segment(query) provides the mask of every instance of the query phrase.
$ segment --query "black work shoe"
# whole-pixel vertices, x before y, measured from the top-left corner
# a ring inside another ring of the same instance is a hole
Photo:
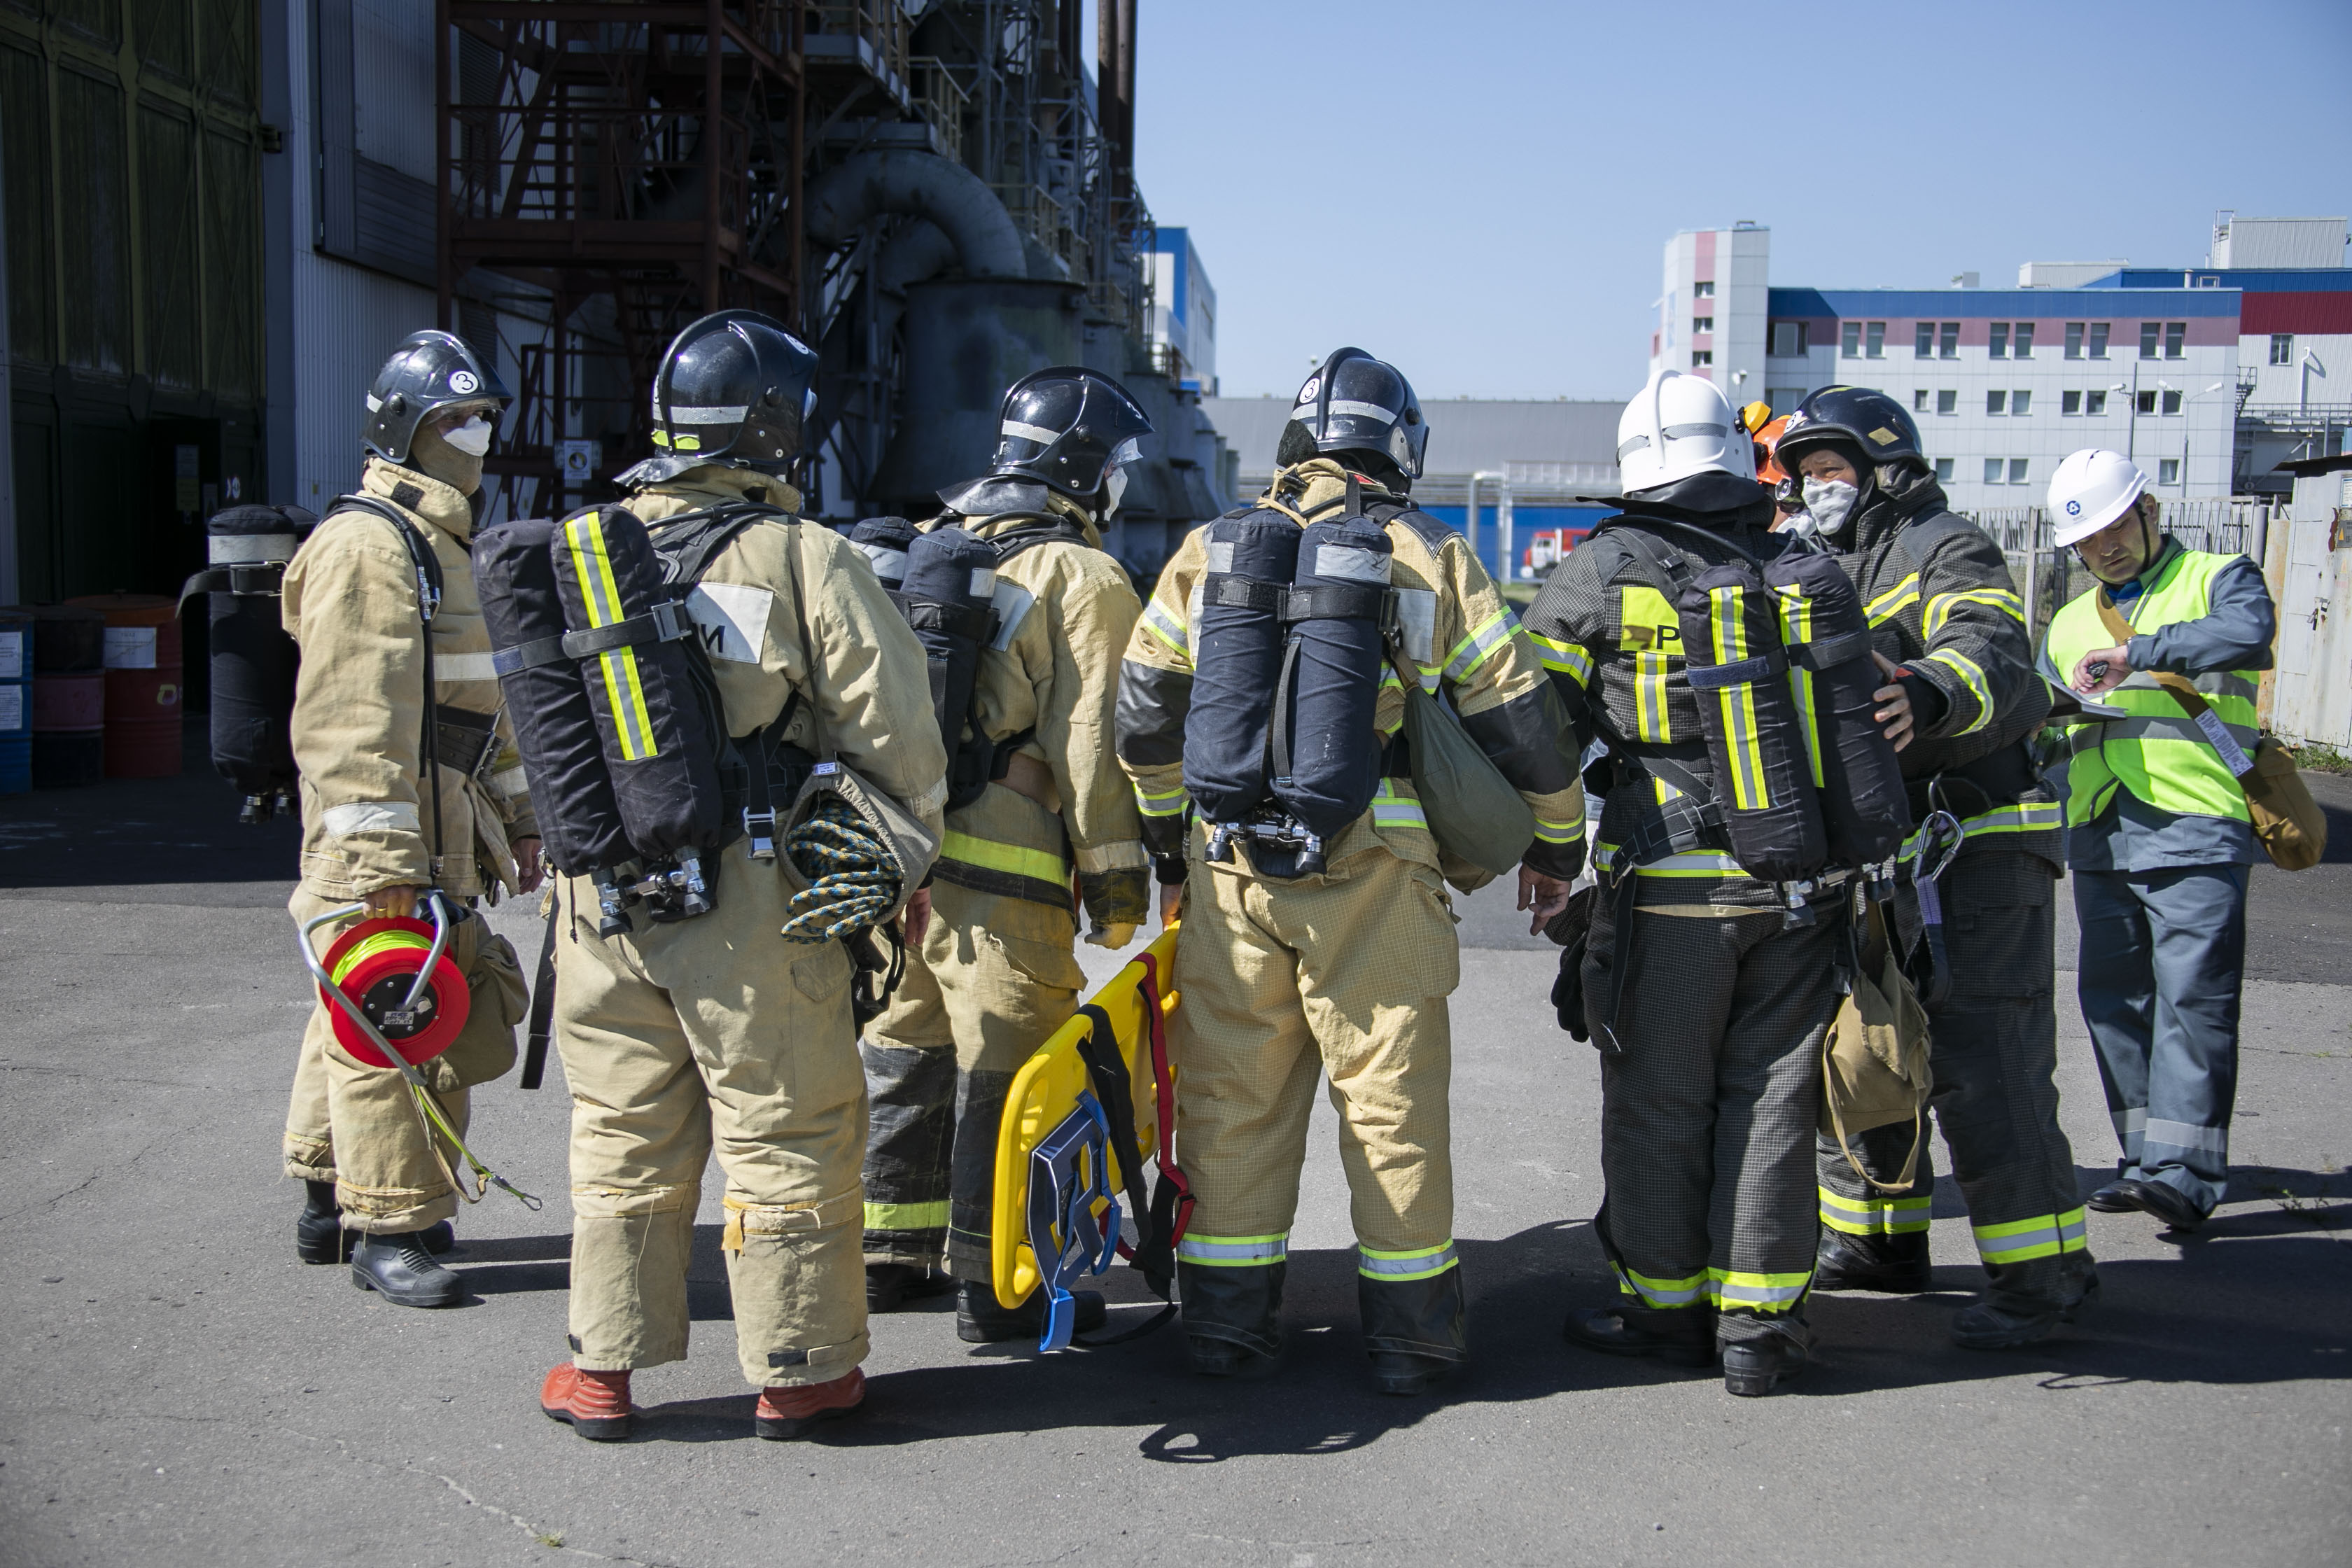
[[[2123,1178],[2098,1187],[2085,1201],[2085,1206],[2095,1211],[2111,1214],[2135,1212],[2138,1205],[2130,1200],[2124,1190],[2126,1184]]]
[[[2193,1231],[2201,1227],[2209,1217],[2189,1196],[2165,1183],[2128,1177],[2113,1184],[2110,1189],[2128,1207],[2147,1213],[2176,1231]]]
[[[1902,1295],[1917,1294],[1934,1289],[1927,1234],[1924,1231],[1883,1237],[1861,1237],[1824,1229],[1818,1253],[1813,1289],[1824,1290],[1852,1290]]]
[[[955,1288],[955,1281],[950,1277],[921,1266],[900,1263],[869,1263],[865,1266],[866,1293],[869,1314],[882,1314],[900,1311],[908,1301],[939,1297]]]
[[[348,1262],[360,1233],[343,1229],[333,1183],[306,1181],[306,1204],[297,1221],[297,1257],[302,1263],[319,1265]],[[455,1246],[453,1225],[445,1220],[416,1233],[426,1252],[437,1256],[449,1252]]]
[[[1731,1394],[1750,1397],[1769,1394],[1781,1383],[1792,1379],[1803,1370],[1807,1358],[1804,1349],[1782,1334],[1773,1333],[1759,1339],[1737,1342],[1723,1346],[1722,1354],[1726,1391]]]
[[[359,1233],[351,1255],[352,1279],[358,1289],[378,1292],[393,1304],[419,1308],[442,1308],[459,1304],[466,1295],[462,1278],[436,1262],[424,1244],[424,1231],[387,1235]]]
[[[1567,1316],[1562,1330],[1565,1340],[1584,1348],[1615,1355],[1651,1357],[1690,1367],[1711,1367],[1716,1356],[1716,1314],[1706,1306],[1664,1310],[1628,1304],[1605,1308],[1572,1310]]]
[[[1269,1354],[1232,1341],[1197,1336],[1188,1338],[1188,1350],[1192,1370],[1199,1375],[1248,1381],[1269,1377],[1281,1368],[1280,1354]]]
[[[1391,1350],[1376,1350],[1370,1352],[1372,1385],[1381,1394],[1407,1396],[1427,1393],[1457,1372],[1464,1363],[1454,1360]]]
[[[1038,1338],[1043,1332],[1046,1294],[1042,1286],[1016,1309],[1004,1309],[998,1302],[992,1286],[967,1281],[958,1282],[957,1336],[967,1342],[988,1343]],[[1074,1334],[1083,1334],[1101,1328],[1107,1322],[1107,1308],[1101,1292],[1074,1290]]]
[[[2081,1310],[2095,1302],[2101,1286],[2095,1274],[2084,1282],[2080,1294],[2068,1304],[1981,1300],[1956,1313],[1950,1326],[1950,1337],[1956,1347],[1989,1351],[2020,1348],[2038,1342],[2061,1323],[2073,1323]]]

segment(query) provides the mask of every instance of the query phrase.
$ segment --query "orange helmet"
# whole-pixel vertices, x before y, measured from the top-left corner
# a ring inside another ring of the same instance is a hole
[[[1755,452],[1757,478],[1759,483],[1775,487],[1790,476],[1777,462],[1776,448],[1789,420],[1785,416],[1769,421],[1752,432]]]

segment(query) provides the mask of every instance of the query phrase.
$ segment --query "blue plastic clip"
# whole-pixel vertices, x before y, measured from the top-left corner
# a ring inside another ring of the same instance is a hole
[[[1106,1272],[1114,1258],[1121,1226],[1121,1209],[1108,1185],[1108,1119],[1092,1093],[1080,1092],[1077,1108],[1031,1151],[1028,1208],[1029,1239],[1046,1296],[1039,1348],[1042,1353],[1068,1346],[1075,1328],[1075,1303],[1069,1287],[1083,1276]],[[1096,1210],[1097,1199],[1108,1205],[1098,1218]]]

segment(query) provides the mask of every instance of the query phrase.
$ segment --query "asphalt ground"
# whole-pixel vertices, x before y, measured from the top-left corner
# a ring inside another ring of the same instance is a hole
[[[1562,1310],[1612,1294],[1588,1219],[1598,1202],[1596,1061],[1554,1026],[1546,999],[1556,960],[1493,889],[1465,901],[1454,1105],[1458,1229],[1473,1303],[1474,1369],[1437,1398],[1380,1399],[1362,1385],[1344,1193],[1328,1110],[1319,1110],[1292,1255],[1289,1363],[1276,1381],[1229,1387],[1189,1376],[1177,1333],[1041,1360],[1019,1347],[965,1347],[940,1309],[876,1320],[868,1411],[807,1443],[757,1442],[733,1358],[713,1179],[694,1261],[692,1359],[639,1375],[636,1439],[593,1447],[537,1413],[539,1377],[564,1354],[566,1099],[503,1082],[477,1091],[478,1146],[547,1205],[536,1215],[497,1194],[459,1220],[472,1300],[457,1311],[404,1311],[291,1255],[299,1189],[277,1173],[285,1092],[310,996],[283,910],[295,837],[288,826],[238,829],[226,786],[193,778],[0,800],[0,1563],[32,1564],[784,1563],[852,1562],[1276,1564],[1826,1561],[2338,1563],[2352,1558],[2352,821],[2339,810],[2337,858],[2299,877],[2257,873],[2233,1191],[2219,1219],[2193,1238],[2164,1237],[2145,1216],[2090,1216],[2105,1295],[2095,1316],[2028,1352],[1985,1355],[1948,1348],[1942,1325],[1980,1278],[1949,1182],[1938,1193],[1934,1296],[1815,1298],[1820,1363],[1774,1398],[1734,1401],[1716,1379],[1574,1352],[1557,1337]],[[2062,1090],[2085,1191],[2114,1155],[2087,1041],[2061,973]],[[1120,1322],[1147,1310],[1139,1279],[1120,1268],[1108,1280]],[[532,913],[509,903],[492,920],[526,946]]]

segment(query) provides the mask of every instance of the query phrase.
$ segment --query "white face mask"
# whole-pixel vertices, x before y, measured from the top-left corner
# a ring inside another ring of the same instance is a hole
[[[478,414],[469,417],[465,424],[453,430],[442,433],[441,439],[457,451],[474,457],[481,457],[487,453],[495,434],[495,428]]]
[[[1860,495],[1856,486],[1842,481],[1823,481],[1809,477],[1802,481],[1803,496],[1807,511],[1819,533],[1834,538],[1843,531]]]
[[[1101,521],[1108,522],[1116,513],[1127,485],[1128,478],[1125,466],[1113,468],[1105,481],[1106,500],[1101,514]]]

